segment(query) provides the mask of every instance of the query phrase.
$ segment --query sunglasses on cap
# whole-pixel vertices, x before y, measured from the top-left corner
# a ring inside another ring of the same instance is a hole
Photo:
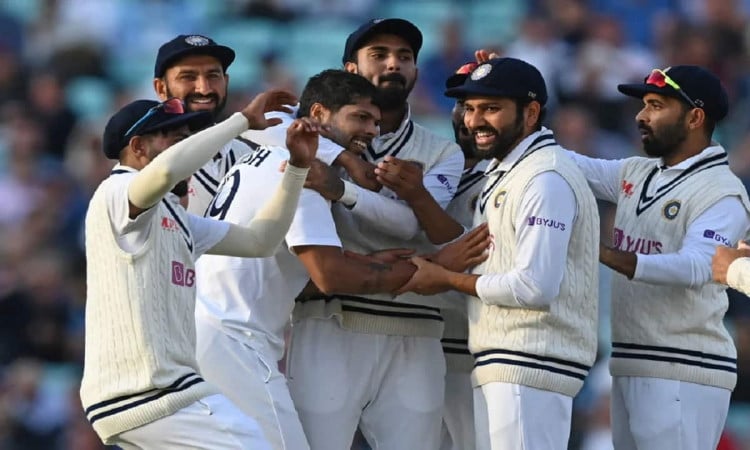
[[[682,90],[680,86],[661,69],[653,69],[651,73],[647,78],[645,83],[651,85],[662,88],[668,85],[678,92],[686,102],[694,108],[700,108],[703,106],[702,102],[697,102],[692,99]]]
[[[467,75],[471,73],[478,65],[479,64],[475,62],[471,62],[463,65],[459,68],[456,70],[455,74],[460,75]]]
[[[152,107],[126,131],[125,136],[126,137],[136,134],[135,132],[152,116],[158,111],[162,109],[165,113],[172,114],[181,114],[185,113],[184,103],[178,97],[172,97]]]

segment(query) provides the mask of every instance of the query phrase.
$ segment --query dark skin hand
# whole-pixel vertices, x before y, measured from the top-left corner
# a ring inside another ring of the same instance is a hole
[[[600,262],[612,269],[628,277],[631,280],[634,275],[637,263],[637,258],[636,253],[623,251],[600,244]]]
[[[390,156],[386,156],[378,165],[375,171],[378,181],[393,191],[410,206],[422,228],[430,241],[434,244],[442,244],[451,241],[463,233],[463,227],[445,212],[425,187],[423,181],[424,176],[422,168],[419,164]]]
[[[337,158],[334,162],[335,165],[343,167],[354,182],[358,185],[366,189],[377,192],[382,188],[382,184],[377,179],[375,172],[375,165],[365,160],[351,151],[345,150]]]
[[[459,239],[451,243],[446,245],[433,255],[429,259],[433,262],[440,265],[449,270],[456,272],[463,272],[479,264],[487,259],[488,255],[486,251],[489,247],[491,240],[487,223],[482,223]]]
[[[312,189],[319,193],[328,200],[333,201],[339,200],[343,194],[344,190],[344,183],[338,175],[335,169],[329,166],[318,159],[312,161],[304,186],[306,188]]]

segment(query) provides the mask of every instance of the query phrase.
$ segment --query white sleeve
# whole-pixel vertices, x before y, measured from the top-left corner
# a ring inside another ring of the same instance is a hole
[[[188,213],[189,228],[193,236],[194,248],[194,258],[197,259],[209,249],[213,247],[226,236],[230,223],[206,218],[193,214]]]
[[[288,128],[294,120],[296,114],[291,114],[282,112],[273,111],[265,114],[266,118],[278,118],[282,120],[281,124],[261,130],[248,130],[242,133],[242,137],[260,145],[267,145],[278,146],[286,148],[286,133]],[[327,138],[320,136],[318,149],[316,153],[316,158],[331,166],[335,160],[344,149],[340,146]]]
[[[729,196],[723,198],[707,209],[691,223],[687,230],[680,249],[676,253],[656,254],[636,254],[637,262],[633,280],[656,284],[679,286],[694,288],[710,282],[712,278],[712,257],[718,244],[733,247],[745,236],[750,225],[750,219],[740,199],[734,196]]]
[[[566,152],[576,163],[583,173],[596,198],[613,203],[617,203],[618,198],[621,187],[620,173],[623,165],[626,161],[625,159],[615,160],[608,160],[588,157],[566,149]]]
[[[513,269],[506,273],[481,275],[476,282],[477,295],[484,303],[514,307],[535,308],[548,308],[552,301],[558,296],[567,263],[568,247],[577,210],[575,195],[572,189],[562,176],[555,172],[544,172],[532,178],[525,193],[515,220],[516,232],[516,255]]]
[[[170,147],[158,155],[135,176],[128,188],[128,195],[131,203],[140,209],[147,209],[159,201],[180,181],[189,178],[216,154],[222,146],[248,128],[249,124],[247,118],[240,113],[236,113],[220,123],[192,135]]]
[[[315,191],[306,188],[301,191],[300,200],[294,218],[286,235],[286,244],[290,250],[297,246],[313,245],[343,247],[336,231],[336,227],[332,216],[330,203]]]
[[[150,222],[158,209],[157,207],[151,207],[133,219],[129,218],[130,210],[130,204],[128,196],[128,186],[135,176],[136,172],[130,174],[118,174],[107,180],[106,201],[113,233],[121,249],[130,253],[134,253],[141,249],[149,237]]]
[[[411,209],[405,202],[387,197],[352,184],[357,189],[357,203],[350,209],[355,215],[367,221],[371,227],[381,233],[403,240],[410,240],[422,231],[419,221]],[[426,189],[444,210],[449,204],[456,192],[463,170],[464,161],[463,154],[457,152],[450,155],[437,163],[424,175],[423,182]]]

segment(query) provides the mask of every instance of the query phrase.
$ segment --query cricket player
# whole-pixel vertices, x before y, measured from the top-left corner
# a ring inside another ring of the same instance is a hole
[[[177,36],[160,47],[155,61],[153,87],[160,100],[176,97],[184,101],[187,111],[205,111],[211,114],[215,122],[221,119],[227,100],[229,77],[227,70],[236,57],[235,52],[230,48],[217,43],[209,37],[195,34]],[[209,203],[216,193],[219,184],[223,177],[239,158],[251,152],[254,148],[252,144],[237,136],[221,147],[215,155],[193,174],[189,182],[188,199],[188,211],[198,215],[203,215]]]
[[[453,271],[418,257],[411,258],[419,268],[404,290],[411,289],[425,294],[455,290],[469,295],[469,347],[475,359],[473,374],[476,445],[478,449],[504,450],[531,449],[567,449],[572,415],[572,399],[579,391],[596,355],[598,284],[598,247],[589,241],[599,228],[598,212],[595,200],[581,172],[556,143],[552,132],[541,125],[547,98],[546,84],[535,66],[514,58],[495,58],[478,65],[462,85],[447,90],[446,95],[463,100],[465,125],[473,137],[476,155],[493,158],[486,170],[487,177],[477,202],[474,223],[487,222],[493,242],[488,259],[469,273]]]
[[[648,450],[713,450],[717,446],[727,415],[731,393],[736,383],[736,348],[722,321],[728,306],[726,287],[712,282],[711,259],[718,246],[733,247],[746,236],[750,227],[750,206],[745,188],[728,167],[727,152],[711,138],[716,125],[728,114],[728,95],[715,75],[700,66],[685,65],[653,70],[642,83],[619,85],[618,89],[626,95],[642,99],[643,105],[635,117],[647,158],[636,157],[613,161],[594,159],[570,153],[585,174],[597,198],[617,204],[612,246],[602,246],[600,261],[615,271],[612,283],[612,353],[609,367],[613,378],[611,405],[614,448]]]
[[[303,450],[309,447],[287,387],[286,379],[276,367],[284,352],[284,329],[290,319],[295,299],[310,279],[325,293],[363,294],[394,291],[409,279],[415,268],[405,258],[388,264],[367,261],[344,253],[333,219],[329,202],[314,190],[304,189],[284,245],[270,257],[254,259],[207,255],[199,259],[197,265],[198,305],[196,309],[197,339],[197,357],[201,373],[250,416],[258,420],[273,449]],[[320,133],[342,147],[367,146],[377,134],[381,111],[375,102],[376,88],[366,79],[342,70],[326,70],[310,78],[301,95],[297,121],[319,124]],[[206,216],[234,223],[242,223],[251,219],[263,204],[257,194],[279,183],[282,175],[278,167],[289,158],[289,152],[283,147],[260,146],[255,152],[240,159],[227,175],[216,197],[208,209]]]
[[[249,127],[263,128],[276,123],[265,119],[264,113],[296,99],[283,91],[268,91],[259,95],[241,112],[188,138],[189,130],[206,127],[212,119],[208,113],[185,113],[183,102],[175,98],[160,103],[143,99],[126,105],[108,120],[102,142],[107,158],[119,160],[110,177],[104,180],[92,197],[86,217],[87,286],[85,362],[80,394],[87,418],[104,443],[116,444],[127,450],[142,448],[175,449],[270,449],[256,421],[246,416],[200,376],[195,358],[195,330],[194,321],[195,277],[194,260],[203,253],[256,257],[272,255],[291,223],[307,171],[315,152],[317,133],[302,124],[290,128],[290,157],[282,178],[254,219],[235,225],[188,214],[177,201],[187,190],[187,179],[227,142]]]
[[[440,311],[430,300],[411,294],[394,298],[388,295],[322,294],[301,295],[294,310],[294,322],[287,369],[290,391],[312,450],[348,450],[358,426],[372,446],[391,449],[435,449],[439,447],[444,387],[445,363],[440,342],[444,325]],[[407,98],[417,79],[416,61],[422,42],[421,32],[410,22],[400,19],[370,20],[351,34],[346,42],[343,60],[346,70],[361,75],[378,88],[381,101],[380,134],[361,153],[368,162],[375,164],[389,157],[412,161],[422,168],[424,186],[440,207],[417,212],[387,187],[375,193],[327,173],[322,177],[308,180],[308,185],[333,202],[334,221],[345,249],[365,254],[389,248],[413,247],[422,252],[434,252],[433,243],[447,243],[463,233],[463,228],[444,221],[445,208],[455,194],[463,167],[463,156],[455,143],[434,134],[411,120]]]

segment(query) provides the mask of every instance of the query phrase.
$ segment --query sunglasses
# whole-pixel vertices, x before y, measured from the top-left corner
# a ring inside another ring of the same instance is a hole
[[[645,83],[647,84],[656,86],[662,88],[668,85],[680,94],[685,101],[694,108],[700,108],[704,105],[702,101],[695,101],[688,96],[675,81],[668,76],[662,69],[653,69],[651,73],[647,78]]]
[[[456,70],[455,74],[462,75],[467,75],[471,73],[478,65],[479,64],[474,62],[470,62],[463,65],[458,69]]]
[[[167,113],[172,114],[181,114],[185,113],[184,103],[178,97],[172,97],[158,104],[151,108],[126,131],[125,138],[135,134],[136,131],[152,116],[158,111],[162,110]]]

